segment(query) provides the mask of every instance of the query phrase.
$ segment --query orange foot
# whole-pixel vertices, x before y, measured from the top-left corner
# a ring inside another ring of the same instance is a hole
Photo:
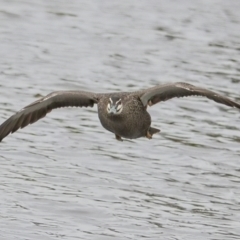
[[[119,141],[123,141],[121,137],[119,135],[115,134],[115,138]]]
[[[152,135],[149,130],[148,130],[146,134],[146,136],[148,139],[152,139]]]

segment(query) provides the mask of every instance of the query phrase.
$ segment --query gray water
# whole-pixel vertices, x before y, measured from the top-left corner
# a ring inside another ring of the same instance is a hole
[[[97,117],[96,108],[62,109],[56,110],[40,121],[7,137],[0,145],[0,240],[36,240],[65,239],[103,240],[128,239],[215,240],[240,239],[240,114],[238,110],[226,107],[204,98],[191,97],[164,102],[149,109],[152,116],[153,126],[161,129],[161,133],[150,140],[144,138],[131,141],[117,142],[113,135],[102,128]],[[240,1],[232,0],[177,1],[173,0],[113,1],[109,0],[93,1],[33,0],[0,0],[0,118],[2,122],[18,110],[51,91],[70,89],[103,92],[136,90],[167,82],[184,81],[214,90],[240,102]]]

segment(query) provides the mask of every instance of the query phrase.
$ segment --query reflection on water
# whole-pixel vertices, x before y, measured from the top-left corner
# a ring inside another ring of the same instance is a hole
[[[1,164],[0,233],[1,239],[138,239],[240,239],[239,206],[240,192],[239,188],[240,150],[239,111],[225,107],[203,98],[176,99],[157,105],[150,109],[154,127],[161,129],[161,134],[155,135],[153,140],[141,139],[119,143],[113,135],[101,128],[95,109],[64,109],[56,110],[40,121],[6,138],[0,145],[0,158]],[[208,1],[194,2],[186,0],[181,3],[170,1],[128,1],[114,2],[106,0],[101,2],[55,1],[11,1],[1,1],[0,20],[1,45],[0,111],[1,122],[15,112],[35,99],[52,91],[66,89],[80,89],[99,92],[135,90],[163,82],[185,81],[207,87],[239,101],[240,86],[239,61],[240,18],[238,1]]]

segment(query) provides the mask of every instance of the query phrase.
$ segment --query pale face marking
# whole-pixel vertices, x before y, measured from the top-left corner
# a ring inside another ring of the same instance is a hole
[[[113,99],[110,97],[109,100],[107,107],[107,112],[112,115],[112,114],[116,114],[116,115],[121,113],[122,111],[122,107],[123,109],[121,99],[122,98],[118,99],[119,98]]]

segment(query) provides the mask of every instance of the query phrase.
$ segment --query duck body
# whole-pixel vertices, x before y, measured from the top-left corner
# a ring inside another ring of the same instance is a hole
[[[104,128],[109,131],[115,134],[116,138],[121,141],[120,137],[129,139],[133,139],[142,137],[146,136],[150,128],[151,122],[151,118],[150,114],[146,111],[146,107],[143,104],[138,95],[131,94],[131,95],[127,94],[123,94],[119,95],[115,93],[114,95],[110,95],[100,98],[98,105],[98,116],[101,123]],[[107,110],[107,106],[110,98],[115,97],[121,98],[122,102],[124,102],[124,106],[122,110],[121,114],[109,114]]]

